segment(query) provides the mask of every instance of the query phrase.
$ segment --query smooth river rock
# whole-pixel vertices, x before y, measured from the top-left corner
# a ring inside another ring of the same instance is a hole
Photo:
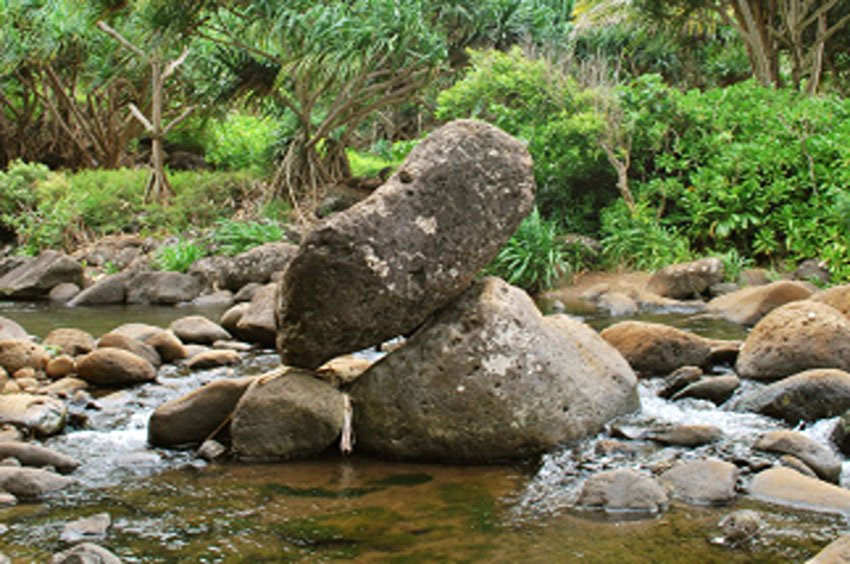
[[[785,378],[766,387],[749,393],[735,402],[734,409],[759,413],[782,420],[794,425],[802,421],[808,422],[841,415],[850,408],[850,373],[834,369],[813,369]]]
[[[775,467],[759,473],[751,482],[748,489],[749,494],[757,499],[794,508],[833,513],[850,514],[850,490],[824,481],[806,476],[792,469],[781,467]]]
[[[844,284],[826,289],[811,296],[811,301],[822,303],[833,307],[844,315],[850,318],[850,284]]]
[[[26,341],[30,340],[29,335],[23,327],[13,320],[0,316],[0,340],[21,340]]]
[[[600,509],[610,512],[627,512],[657,514],[662,512],[668,507],[668,497],[666,492],[654,478],[639,473],[630,469],[618,469],[597,473],[590,477],[585,483],[576,502],[577,506],[589,509]]]
[[[79,462],[73,458],[64,454],[49,448],[36,444],[17,441],[4,441],[0,443],[0,460],[11,457],[17,459],[23,466],[42,467],[50,466],[62,473],[67,473],[72,472],[79,466]]]
[[[587,325],[563,315],[543,317],[525,292],[491,276],[476,283],[460,299],[440,312],[410,338],[407,343],[372,366],[352,385],[356,437],[362,449],[392,458],[466,462],[482,462],[519,458],[539,453],[567,441],[581,439],[599,431],[605,423],[638,407],[635,375],[620,354]]]
[[[26,394],[9,394],[0,396],[0,423],[6,423],[25,428],[40,436],[49,436],[61,432],[64,427],[67,414],[67,408],[64,402],[51,397]]]
[[[721,505],[731,503],[736,497],[735,489],[738,473],[737,467],[733,464],[713,458],[681,462],[660,476],[660,481],[671,488],[673,496],[689,503],[700,505]]]
[[[806,562],[806,564],[845,564],[850,562],[850,535],[845,534],[828,545],[811,559]]]
[[[73,479],[42,469],[20,467],[0,466],[0,490],[8,492],[20,499],[31,500],[37,500],[42,499],[49,494],[65,488],[73,483]]]
[[[778,281],[763,286],[749,287],[717,297],[709,302],[706,308],[708,312],[718,315],[732,322],[744,325],[753,325],[776,308],[791,302],[808,299],[813,293],[810,285],[798,282],[786,281]]]
[[[635,371],[643,375],[664,375],[684,366],[694,365],[699,366],[707,362],[711,352],[711,341],[695,334],[662,324],[636,321],[624,321],[611,326],[601,332],[601,336],[622,354]]]
[[[79,329],[73,328],[59,328],[51,331],[45,337],[42,345],[56,347],[63,353],[72,356],[76,356],[88,353],[95,349],[97,345],[95,338],[90,334]]]
[[[79,377],[84,380],[97,386],[110,387],[127,386],[152,381],[156,378],[156,371],[152,364],[145,359],[131,352],[122,349],[106,347],[98,349],[78,359],[76,364]]]
[[[45,348],[40,345],[28,341],[16,340],[0,340],[0,367],[6,370],[9,374],[13,374],[19,370],[25,368],[30,368],[38,370],[45,368],[50,358],[50,355]]]
[[[169,325],[169,329],[184,343],[195,344],[210,345],[216,341],[221,340],[227,340],[232,337],[225,329],[218,324],[200,315],[194,315],[181,318],[174,321]]]
[[[524,145],[497,128],[481,122],[463,120],[449,123],[435,131],[417,146],[393,176],[365,200],[343,212],[335,214],[308,233],[285,272],[278,296],[278,348],[284,363],[314,369],[331,358],[368,347],[414,330],[437,310],[451,302],[472,283],[478,271],[489,264],[531,208],[535,194],[531,158]]]
[[[102,336],[98,342],[98,348],[115,348],[125,350],[143,358],[149,362],[153,367],[158,367],[162,364],[162,360],[159,354],[154,347],[144,342],[116,332],[111,332]]]
[[[841,459],[828,448],[814,441],[807,436],[795,431],[782,430],[770,432],[764,435],[756,442],[754,448],[766,451],[793,455],[802,461],[823,479],[834,483],[838,482],[841,472]]]

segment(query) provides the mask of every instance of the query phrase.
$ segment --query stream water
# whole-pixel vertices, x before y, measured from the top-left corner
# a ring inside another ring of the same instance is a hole
[[[641,519],[573,511],[570,507],[584,478],[598,470],[621,467],[651,468],[677,458],[707,455],[744,460],[757,456],[749,450],[757,435],[781,425],[761,416],[728,412],[696,399],[672,403],[655,396],[660,382],[647,379],[640,384],[642,411],[617,422],[625,426],[645,427],[665,423],[713,424],[724,431],[723,441],[694,450],[642,444],[638,453],[599,453],[603,435],[517,465],[469,467],[384,462],[359,455],[280,464],[205,464],[191,453],[149,448],[146,443],[146,422],[153,408],[215,379],[262,373],[276,366],[279,359],[270,351],[259,351],[237,369],[220,369],[189,373],[173,366],[162,369],[156,383],[96,397],[96,406],[71,406],[81,424],[46,443],[81,460],[74,487],[48,502],[0,509],[0,550],[17,562],[44,561],[65,545],[58,539],[65,522],[106,511],[114,522],[103,544],[128,562],[252,562],[355,560],[369,562],[654,562],[801,562],[849,527],[845,518],[783,509],[741,498],[732,508],[695,507],[674,503],[669,511],[657,517]],[[56,327],[79,327],[97,336],[125,322],[136,321],[166,325],[173,319],[199,311],[179,308],[125,308],[69,309],[38,304],[0,303],[0,312],[40,337]],[[741,549],[715,543],[720,519],[738,507],[759,510],[767,524],[761,539]],[[743,338],[741,328],[681,312],[651,317],[715,338]],[[835,421],[823,421],[802,430],[823,444]],[[610,323],[610,318],[587,318],[598,329]],[[210,318],[217,319],[219,311],[204,311]],[[850,476],[845,464],[844,483]]]

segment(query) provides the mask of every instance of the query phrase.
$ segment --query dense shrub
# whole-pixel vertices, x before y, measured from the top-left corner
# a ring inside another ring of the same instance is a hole
[[[227,218],[223,218],[218,220],[210,238],[217,252],[229,255],[238,254],[256,246],[272,242],[279,242],[284,240],[284,234],[280,225],[274,221],[259,222],[255,221],[237,221]]]
[[[267,172],[271,167],[274,158],[279,126],[274,120],[236,112],[229,112],[223,120],[209,122],[204,137],[205,158],[209,163],[226,170],[248,170],[258,173]]]
[[[205,252],[203,248],[193,242],[181,238],[173,244],[160,247],[155,254],[153,264],[158,270],[171,271],[185,273],[193,263],[205,256]]]

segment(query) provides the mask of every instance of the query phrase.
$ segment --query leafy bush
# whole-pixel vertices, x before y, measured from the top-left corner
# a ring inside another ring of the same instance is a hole
[[[662,225],[653,209],[644,202],[639,202],[635,214],[631,215],[623,202],[619,202],[604,211],[602,215],[602,242],[604,260],[609,267],[625,266],[640,269],[654,269],[690,258],[688,241],[675,231]]]
[[[394,159],[375,154],[357,151],[353,149],[346,150],[352,176],[357,177],[377,177],[381,171],[387,168],[394,169],[401,163],[401,160]]]
[[[511,284],[518,286],[531,293],[535,293],[550,288],[558,278],[570,273],[570,266],[567,261],[568,252],[559,236],[556,224],[543,218],[536,207],[530,215],[523,220],[516,232],[487,269],[488,273],[501,277]]]
[[[153,263],[158,270],[171,271],[185,273],[193,263],[205,256],[205,252],[201,247],[190,241],[181,238],[175,244],[160,247],[156,252]]]
[[[236,221],[224,218],[218,221],[211,235],[211,240],[219,252],[230,255],[234,255],[266,243],[283,241],[284,237],[283,230],[277,222]]]
[[[226,170],[250,170],[257,173],[267,172],[270,168],[274,157],[278,126],[272,119],[231,111],[223,120],[209,123],[205,137],[205,158],[209,163]]]

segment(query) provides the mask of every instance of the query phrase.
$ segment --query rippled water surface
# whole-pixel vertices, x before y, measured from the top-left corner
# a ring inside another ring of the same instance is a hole
[[[63,546],[58,537],[65,522],[107,510],[114,524],[103,544],[129,562],[253,562],[354,560],[384,562],[480,561],[493,562],[796,562],[804,560],[848,527],[844,518],[793,512],[744,500],[733,506],[759,509],[768,523],[766,535],[752,546],[734,549],[710,542],[719,535],[717,522],[734,508],[700,508],[674,503],[670,511],[658,517],[640,520],[573,511],[570,506],[586,476],[598,470],[621,467],[652,469],[678,458],[707,455],[745,459],[752,456],[751,445],[760,433],[780,427],[777,422],[760,416],[727,412],[701,401],[668,402],[657,397],[658,381],[641,382],[642,411],[618,422],[622,425],[644,428],[662,424],[695,423],[715,425],[724,431],[724,441],[697,449],[664,448],[648,443],[637,453],[599,454],[600,436],[519,465],[466,467],[384,462],[357,455],[348,459],[332,454],[314,461],[260,465],[202,463],[192,453],[149,448],[146,443],[146,422],[153,408],[215,379],[262,373],[278,364],[274,353],[257,353],[239,368],[188,373],[172,366],[161,371],[157,383],[97,397],[97,409],[81,405],[71,407],[87,424],[48,441],[48,445],[77,457],[84,465],[73,474],[78,485],[51,502],[0,509],[0,519],[8,529],[0,535],[0,550],[19,562],[42,561]],[[136,320],[166,326],[171,320],[196,311],[176,308],[111,308],[86,310],[4,303],[0,314],[15,319],[36,336],[60,326],[77,326],[98,335],[122,323]],[[741,329],[681,313],[654,318],[713,337],[743,338]],[[835,421],[823,421],[803,431],[824,443]],[[606,318],[588,319],[597,329],[611,322]]]

